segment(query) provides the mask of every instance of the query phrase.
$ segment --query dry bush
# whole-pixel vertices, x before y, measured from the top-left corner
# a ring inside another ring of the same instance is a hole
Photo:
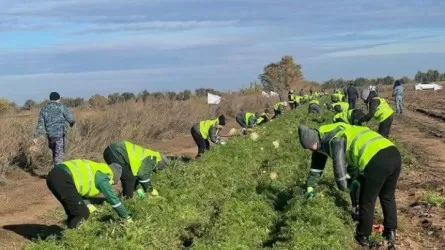
[[[241,108],[247,111],[261,111],[267,106],[272,106],[276,100],[272,98],[264,98],[257,94],[253,95],[243,96],[236,94],[225,95],[219,105],[208,105],[205,98],[195,97],[186,101],[171,101],[166,99],[152,100],[145,102],[138,102],[130,101],[113,105],[104,110],[96,110],[89,108],[82,108],[74,110],[76,125],[69,129],[67,146],[68,150],[65,159],[84,158],[101,161],[103,150],[112,142],[123,140],[130,140],[136,143],[147,145],[150,140],[157,139],[170,139],[182,133],[187,133],[192,125],[202,119],[214,119],[220,114],[224,114],[228,117],[234,117]],[[31,147],[32,136],[38,119],[38,109],[31,115],[11,117],[1,117],[0,135],[6,143],[1,144],[2,155],[0,157],[0,178],[13,166],[31,171],[40,170],[47,171],[51,166],[51,155],[46,143],[46,139],[37,147]]]

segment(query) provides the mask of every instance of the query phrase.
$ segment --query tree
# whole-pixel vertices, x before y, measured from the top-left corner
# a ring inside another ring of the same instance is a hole
[[[445,81],[445,73],[441,75],[440,76],[439,81]]]
[[[415,76],[414,78],[417,84],[418,83],[422,83],[427,81],[427,78],[426,73],[419,71],[418,71]]]
[[[426,78],[428,82],[435,82],[439,80],[440,74],[438,70],[434,70],[430,69],[431,70],[428,70],[426,74]]]
[[[10,102],[6,99],[4,98],[0,98],[0,113],[4,113],[11,109]]]
[[[121,94],[121,100],[127,101],[132,100],[136,98],[134,94],[135,93],[125,92]]]
[[[28,99],[24,104],[23,108],[26,110],[30,110],[38,105],[37,104],[35,101],[34,101],[30,99]]]
[[[190,99],[192,94],[190,90],[185,90],[181,92],[179,92],[176,96],[176,100],[181,101],[187,100]]]
[[[172,91],[170,91],[166,93],[166,97],[170,100],[174,100],[176,97],[176,93]]]
[[[120,93],[112,93],[114,94],[109,94],[108,96],[108,100],[109,104],[115,104],[122,101]]]
[[[142,100],[144,102],[146,102],[148,98],[150,95],[150,94],[147,90],[143,90],[145,91],[140,92],[137,97],[138,102],[140,100]]]
[[[295,83],[303,78],[301,67],[299,64],[294,63],[292,56],[284,56],[279,62],[275,63],[271,63],[264,68],[263,73],[258,76],[261,82],[263,89],[270,91],[278,92],[283,90],[288,89]]]
[[[89,105],[94,108],[104,108],[108,103],[108,99],[104,96],[98,94],[94,94],[88,101]]]
[[[158,99],[164,97],[164,93],[160,92],[156,92],[152,93],[152,96],[156,99]]]

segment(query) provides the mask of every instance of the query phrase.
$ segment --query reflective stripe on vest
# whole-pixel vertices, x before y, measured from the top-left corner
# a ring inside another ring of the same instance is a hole
[[[308,103],[310,104],[315,104],[319,105],[320,104],[319,100],[313,100]]]
[[[379,122],[381,122],[383,121],[392,115],[394,112],[392,108],[390,106],[386,101],[385,99],[378,97],[372,98],[374,99],[378,99],[380,102],[379,106],[378,106],[376,111],[374,114],[375,119]]]

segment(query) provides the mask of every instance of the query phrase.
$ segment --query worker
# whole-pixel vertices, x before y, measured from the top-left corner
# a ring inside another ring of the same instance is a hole
[[[268,122],[270,119],[270,110],[266,108],[263,113],[258,116],[256,123],[257,126],[263,125],[263,124]]]
[[[335,114],[333,120],[334,123],[341,122],[353,125],[362,125],[358,123],[360,119],[365,116],[365,113],[360,109],[351,109],[341,112]]]
[[[296,108],[294,97],[294,91],[291,89],[288,93],[288,102],[291,109],[292,110]]]
[[[307,103],[309,100],[309,95],[308,94],[304,94],[303,97],[303,103]]]
[[[362,100],[367,104],[368,110],[368,114],[359,120],[360,123],[367,122],[373,117],[379,122],[379,126],[378,131],[384,137],[388,138],[393,119],[394,110],[390,106],[384,98],[378,97],[376,91],[371,91],[368,89],[364,89],[361,94]]]
[[[205,151],[210,149],[210,144],[209,140],[218,145],[221,141],[218,135],[219,131],[225,127],[226,123],[224,115],[220,115],[217,119],[211,120],[203,120],[198,123],[194,124],[191,130],[191,134],[195,142],[198,147],[198,153],[196,158],[199,158]]]
[[[316,100],[311,100],[309,103],[308,109],[308,113],[321,113],[321,108],[319,100],[314,99]]]
[[[325,166],[328,157],[332,158],[335,179],[339,190],[352,192],[351,197],[352,201],[356,195],[357,185],[360,189],[358,206],[359,208],[358,223],[355,236],[355,240],[362,246],[372,246],[376,243],[369,239],[372,229],[376,199],[378,195],[382,208],[384,217],[384,230],[383,235],[387,241],[394,245],[397,226],[397,213],[395,197],[395,191],[401,168],[401,156],[399,151],[392,142],[367,127],[349,125],[345,123],[336,123],[321,126],[318,130],[309,128],[303,125],[299,125],[298,132],[301,145],[306,149],[313,150],[311,168],[308,178],[308,193],[314,192]]]
[[[403,112],[403,101],[404,91],[403,87],[402,82],[401,80],[396,80],[394,84],[392,97],[395,97],[396,105],[396,114],[398,113],[402,114]]]
[[[120,179],[122,186],[122,191],[125,198],[132,198],[135,190],[139,198],[144,198],[146,193],[150,193],[157,196],[157,190],[153,189],[151,178],[151,173],[159,170],[163,170],[169,163],[169,161],[165,155],[157,151],[154,151],[128,141],[120,141],[111,144],[104,150],[103,155],[104,160],[108,165],[115,164],[122,166],[122,175]],[[138,187],[140,184],[141,188]]]
[[[58,165],[63,160],[64,154],[66,150],[66,143],[65,139],[67,134],[67,128],[66,124],[68,123],[70,127],[73,127],[75,123],[74,117],[72,111],[65,105],[60,102],[60,97],[59,93],[55,92],[51,92],[49,98],[50,101],[41,109],[39,116],[38,123],[35,130],[33,143],[38,145],[40,136],[46,135],[48,142],[48,146],[52,152],[52,156],[53,166]]]
[[[90,214],[94,211],[95,207],[91,205],[88,199],[96,196],[102,194],[106,200],[118,214],[122,218],[129,222],[132,221],[130,215],[121,201],[114,192],[112,186],[118,183],[122,173],[122,167],[118,164],[107,165],[106,163],[98,163],[93,161],[80,159],[76,159],[62,162],[56,166],[49,172],[46,183],[48,187],[53,194],[62,205],[67,216],[67,225],[69,229],[77,228],[82,221],[88,219]]]
[[[359,95],[357,90],[353,83],[351,83],[346,92],[347,92],[349,107],[351,109],[355,109],[356,101]]]
[[[301,88],[299,92],[300,97],[301,96],[304,96],[305,94],[305,92],[303,88]]]
[[[298,95],[294,95],[293,98],[294,98],[294,102],[295,108],[300,106],[301,104],[302,106],[302,98],[303,100],[302,96]]]
[[[247,128],[253,128],[256,126],[256,122],[259,116],[259,114],[258,113],[254,113],[246,112],[240,111],[236,117],[237,124],[238,123],[242,128],[242,132],[245,136]]]
[[[335,94],[331,96],[332,106],[334,113],[337,113],[345,111],[349,109],[349,104],[347,102],[339,101],[341,100],[339,96]]]
[[[279,116],[282,115],[283,112],[285,107],[287,106],[287,102],[277,102],[274,106],[274,116],[271,118],[274,119]]]

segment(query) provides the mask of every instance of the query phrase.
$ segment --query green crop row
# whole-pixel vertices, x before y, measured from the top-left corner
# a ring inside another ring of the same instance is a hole
[[[329,114],[323,117],[307,116],[307,104],[288,113],[254,131],[260,135],[256,141],[247,137],[237,137],[230,140],[227,145],[214,147],[200,159],[186,165],[178,164],[154,175],[153,182],[161,197],[149,197],[141,200],[137,198],[126,201],[126,205],[132,213],[134,222],[130,224],[121,223],[109,206],[100,206],[101,211],[95,214],[77,230],[65,230],[59,238],[54,237],[36,241],[28,245],[27,249],[205,249],[255,249],[268,248],[291,249],[354,249],[353,234],[354,225],[348,212],[350,208],[347,195],[336,190],[332,177],[332,167],[327,167],[320,189],[320,194],[309,201],[304,195],[304,186],[310,162],[310,152],[303,150],[298,141],[297,126],[301,123],[317,126],[313,118],[329,120]],[[272,142],[278,141],[278,149]]]

